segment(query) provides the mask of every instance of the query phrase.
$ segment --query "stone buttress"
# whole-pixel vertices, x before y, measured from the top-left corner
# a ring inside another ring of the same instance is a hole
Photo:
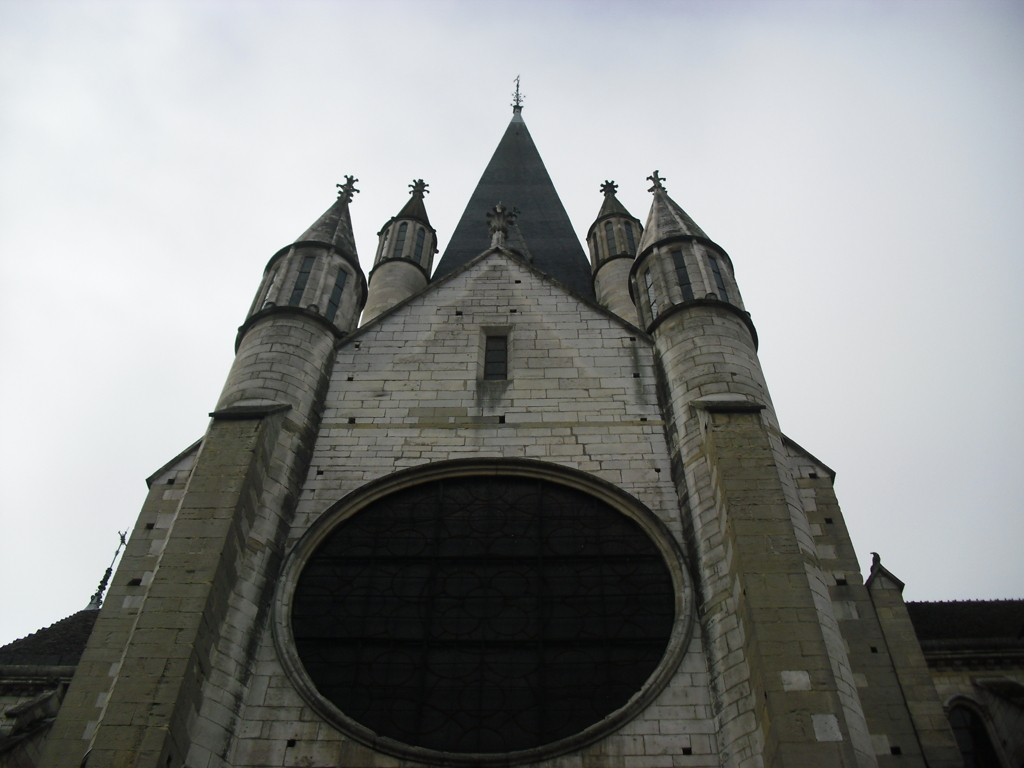
[[[674,476],[689,509],[691,555],[701,575],[704,623],[720,718],[720,740],[726,765],[875,766],[862,710],[805,518],[795,508],[797,497],[783,457],[781,436],[756,353],[756,334],[740,298],[728,256],[667,196],[657,172],[652,176],[654,200],[631,276],[631,290],[642,325],[653,335],[659,360]]]
[[[305,478],[339,338],[352,330],[366,297],[365,282],[358,263],[347,206],[354,191],[351,177],[336,202],[301,238],[271,258],[246,322],[239,329],[236,358],[204,439],[151,478],[151,490],[47,745],[43,765],[66,768],[120,766],[155,768],[209,763],[216,755],[223,760],[238,722],[261,630],[266,625],[272,590],[300,486]]]
[[[909,690],[900,680],[920,677],[920,663],[911,669],[885,647],[884,615],[865,587],[832,488],[830,470],[781,434],[756,353],[757,333],[742,303],[729,256],[669,197],[656,171],[652,177],[653,204],[629,284],[641,323],[655,339],[674,478],[689,508],[684,515],[692,557],[700,573],[704,605],[702,615],[717,706],[723,765],[808,766],[960,766],[936,698],[918,685]]]

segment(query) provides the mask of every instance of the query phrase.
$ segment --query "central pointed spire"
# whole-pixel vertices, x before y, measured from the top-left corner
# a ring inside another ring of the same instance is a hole
[[[522,93],[513,105],[514,115],[469,201],[432,278],[436,280],[454,271],[488,249],[491,239],[487,215],[499,202],[507,208],[519,211],[514,227],[532,258],[532,265],[560,282],[574,292],[588,298],[594,297],[590,265],[521,115]]]

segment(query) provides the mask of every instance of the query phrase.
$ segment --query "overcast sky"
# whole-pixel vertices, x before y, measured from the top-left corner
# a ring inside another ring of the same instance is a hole
[[[0,430],[0,644],[83,609],[112,556],[119,531],[132,527],[147,490],[143,479],[203,434],[232,360],[234,340],[269,256],[292,241],[330,205],[345,172],[361,179],[351,212],[365,269],[381,225],[403,205],[412,178],[429,181],[428,210],[443,248],[508,121],[513,77],[523,76],[524,117],[578,233],[583,236],[601,205],[600,182],[616,179],[622,202],[643,221],[650,203],[645,177],[659,168],[674,199],[729,253],[761,340],[761,358],[784,432],[837,471],[837,491],[864,570],[877,550],[913,600],[1024,598],[1022,435],[1024,431],[1024,265],[1024,5],[977,2],[404,2],[0,3]]]

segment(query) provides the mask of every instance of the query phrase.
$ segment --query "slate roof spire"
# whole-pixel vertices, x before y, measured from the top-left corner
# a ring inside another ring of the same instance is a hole
[[[454,271],[487,249],[491,241],[487,215],[499,202],[508,209],[517,209],[518,215],[509,238],[510,244],[522,239],[522,245],[513,249],[527,253],[534,267],[554,278],[576,293],[588,298],[594,297],[590,265],[522,117],[522,94],[517,90],[513,104],[513,117],[470,199],[432,278],[437,280]]]
[[[634,218],[616,197],[616,193],[618,186],[614,181],[607,180],[599,187],[604,195],[604,199],[601,208],[597,217],[598,220],[610,215],[623,215],[630,218]]]
[[[409,184],[411,196],[399,213],[393,218],[398,219],[408,218],[416,220],[430,226],[430,224],[424,204],[424,198],[425,194],[429,194],[428,184],[422,179],[417,179]]]
[[[353,258],[357,258],[357,252],[350,218],[349,205],[355,193],[360,191],[353,186],[359,180],[352,176],[346,175],[346,184],[336,184],[339,190],[337,200],[321,217],[300,236],[296,242],[311,241],[326,243],[335,247]]]
[[[707,236],[693,220],[675,201],[670,198],[663,184],[666,179],[660,176],[656,169],[647,179],[652,181],[652,187],[648,190],[654,197],[647,222],[637,251],[642,254],[648,246],[671,237],[684,236],[696,236],[708,240]]]

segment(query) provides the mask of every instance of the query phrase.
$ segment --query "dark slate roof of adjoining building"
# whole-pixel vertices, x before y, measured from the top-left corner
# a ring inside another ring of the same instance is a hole
[[[985,647],[993,643],[1000,645],[1024,645],[1024,600],[980,601],[908,602],[906,606],[919,641],[926,647],[952,645],[960,647]]]
[[[64,619],[0,648],[0,665],[76,666],[84,651],[99,611],[86,609],[78,612]]]
[[[486,214],[498,203],[519,210],[516,225],[532,258],[532,265],[584,297],[594,298],[590,265],[529,132],[520,114],[516,112],[470,199],[432,278],[436,280],[456,270],[489,248],[491,241]]]

